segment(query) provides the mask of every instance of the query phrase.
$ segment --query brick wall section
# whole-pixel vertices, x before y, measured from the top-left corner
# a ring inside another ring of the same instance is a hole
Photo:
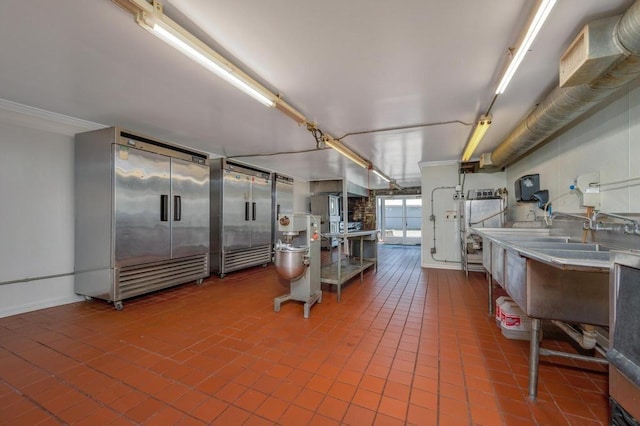
[[[362,230],[372,230],[376,228],[376,208],[375,197],[369,197],[367,198],[351,198],[349,201],[349,208],[352,213],[352,217],[350,220],[358,222],[362,222],[363,225]]]

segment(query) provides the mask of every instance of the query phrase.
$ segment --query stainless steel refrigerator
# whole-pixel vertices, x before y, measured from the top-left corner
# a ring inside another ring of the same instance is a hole
[[[273,236],[272,241],[272,248],[278,240],[282,240],[282,232],[278,230],[277,221],[279,213],[293,213],[293,190],[294,180],[293,178],[278,174],[274,174],[272,186],[272,204],[273,208],[272,215],[272,232]]]
[[[116,127],[76,134],[75,144],[75,293],[114,302],[117,309],[122,309],[122,300],[127,298],[190,281],[200,281],[209,275],[208,259],[209,245],[209,171],[207,154],[157,140]]]
[[[498,197],[492,198],[473,198],[460,201],[459,221],[460,225],[460,240],[462,268],[467,274],[470,271],[483,271],[482,262],[483,247],[482,246],[482,239],[476,234],[472,232],[471,228],[475,227],[488,228],[499,228],[503,227],[505,222],[506,202],[504,198]],[[469,190],[469,196],[473,197],[472,192]]]
[[[271,262],[272,220],[272,200],[271,173],[223,159],[217,159],[210,162],[211,194],[211,253],[210,257],[211,271],[223,277],[228,272],[258,265],[265,265]]]

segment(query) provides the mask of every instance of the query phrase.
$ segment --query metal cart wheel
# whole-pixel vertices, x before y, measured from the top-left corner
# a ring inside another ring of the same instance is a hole
[[[114,308],[119,311],[123,310],[123,305],[122,301],[115,301],[114,304]]]

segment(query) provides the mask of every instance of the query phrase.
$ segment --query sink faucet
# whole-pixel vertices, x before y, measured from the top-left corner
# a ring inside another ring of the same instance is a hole
[[[593,229],[593,219],[586,216],[579,215],[575,214],[559,212],[555,212],[551,217],[551,219],[553,219],[559,217],[564,217],[575,218],[584,220],[583,225],[583,229],[587,230],[589,229]]]
[[[632,219],[628,217],[612,213],[608,213],[599,211],[594,213],[591,225],[596,225],[590,229],[601,230],[613,230],[612,226],[607,227],[598,221],[599,216],[603,216],[621,220],[626,222],[623,229],[625,234],[631,234],[640,235],[640,223],[636,220]]]

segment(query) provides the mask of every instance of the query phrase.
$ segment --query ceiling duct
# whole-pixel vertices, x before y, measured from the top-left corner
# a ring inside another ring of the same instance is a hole
[[[570,61],[566,66],[574,69],[568,71],[565,86],[556,88],[522,121],[518,124],[513,132],[492,152],[487,160],[492,164],[500,168],[512,163],[524,154],[560,130],[597,105],[603,100],[618,89],[640,76],[640,0],[638,0],[619,18],[609,18],[590,24],[594,33],[589,43],[603,43],[599,46],[585,46],[585,40],[579,41],[580,37],[585,37],[585,31],[589,32],[588,26],[578,36],[567,52]],[[604,62],[609,61],[609,68],[603,74],[597,58],[581,58],[579,53],[575,52],[576,46],[585,53],[606,51],[606,54],[596,54]],[[593,80],[588,83],[570,86],[572,78],[574,82]],[[602,74],[592,79],[595,69]],[[609,33],[609,39],[605,41],[601,35]],[[618,49],[617,53],[611,52],[612,47]]]

